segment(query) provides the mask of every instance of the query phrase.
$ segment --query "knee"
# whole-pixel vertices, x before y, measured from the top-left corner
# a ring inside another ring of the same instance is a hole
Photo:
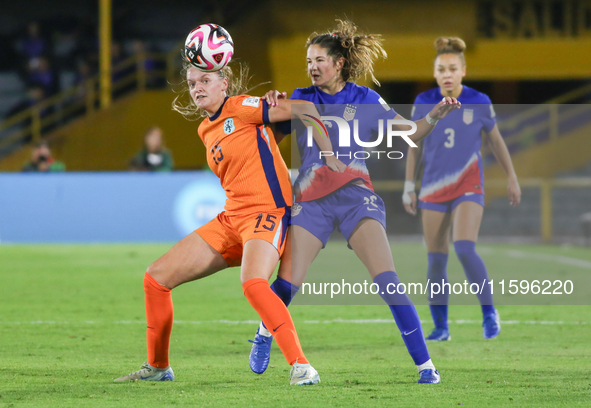
[[[466,260],[476,254],[475,245],[477,244],[473,241],[461,240],[459,241],[455,241],[454,244],[455,251],[457,256],[460,261]]]
[[[400,284],[400,279],[395,271],[385,271],[378,274],[373,277],[373,283],[377,284],[381,292],[383,292],[389,284],[397,285]]]
[[[426,238],[425,243],[427,247],[428,253],[447,253],[449,250],[449,241],[446,239],[427,239]]]
[[[161,285],[169,289],[173,289],[176,286],[172,281],[166,272],[167,270],[161,262],[156,261],[147,268],[146,273],[149,275],[157,282]]]

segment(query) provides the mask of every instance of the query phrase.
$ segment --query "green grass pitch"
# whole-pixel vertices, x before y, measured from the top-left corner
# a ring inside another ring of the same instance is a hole
[[[257,316],[242,294],[237,268],[174,289],[175,319],[171,343],[171,363],[178,379],[171,383],[113,383],[114,378],[138,369],[146,358],[142,277],[146,267],[168,249],[171,245],[0,245],[0,407],[151,407],[162,406],[279,407],[408,406],[441,407],[461,406],[486,407],[591,406],[591,306],[498,306],[504,324],[498,340],[483,341],[479,306],[459,305],[450,307],[452,342],[429,344],[431,356],[442,375],[442,384],[435,386],[416,385],[417,373],[394,323],[363,323],[371,319],[391,320],[387,306],[294,305],[290,308],[306,354],[323,379],[319,386],[295,387],[288,386],[289,367],[274,343],[270,369],[261,376],[251,373],[248,366],[249,340],[255,333]],[[530,279],[540,273],[578,268],[591,276],[591,251],[585,249],[536,246],[479,245],[492,277],[513,271]],[[419,244],[392,244],[394,258],[402,280],[423,281],[426,268],[425,249]],[[341,241],[323,251],[313,268],[317,271],[336,269],[366,275],[357,260]],[[430,329],[428,307],[417,306],[426,331]],[[452,254],[449,269],[451,275],[460,273],[458,262]]]

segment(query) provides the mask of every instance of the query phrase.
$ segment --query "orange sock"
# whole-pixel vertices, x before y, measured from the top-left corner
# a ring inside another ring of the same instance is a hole
[[[164,368],[168,367],[169,344],[173,321],[173,305],[171,295],[171,290],[161,285],[150,275],[146,272],[143,282],[145,294],[145,302],[147,322],[147,341],[148,361],[151,366],[159,368]]]
[[[257,312],[265,325],[272,334],[286,359],[291,366],[296,362],[303,364],[307,364],[308,362],[303,353],[290,313],[285,305],[274,292],[270,289],[268,281],[258,278],[249,280],[242,285],[244,294],[251,305]]]

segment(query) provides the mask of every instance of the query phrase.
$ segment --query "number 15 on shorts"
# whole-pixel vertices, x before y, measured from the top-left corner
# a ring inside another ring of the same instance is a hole
[[[270,214],[264,214],[262,213],[257,216],[257,222],[255,226],[255,233],[257,232],[272,231],[276,228],[276,224],[277,216]]]
[[[379,208],[375,201],[377,200],[377,196],[373,195],[369,197],[364,197],[364,205],[367,205],[367,210],[370,211],[378,211]]]

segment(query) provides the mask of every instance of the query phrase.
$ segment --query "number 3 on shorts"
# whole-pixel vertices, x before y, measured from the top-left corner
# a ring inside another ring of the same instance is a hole
[[[277,216],[269,214],[267,214],[263,222],[264,214],[260,213],[257,217],[257,222],[255,227],[255,231],[256,231],[261,227],[268,231],[272,231],[275,229]],[[262,226],[261,224],[262,221]]]

